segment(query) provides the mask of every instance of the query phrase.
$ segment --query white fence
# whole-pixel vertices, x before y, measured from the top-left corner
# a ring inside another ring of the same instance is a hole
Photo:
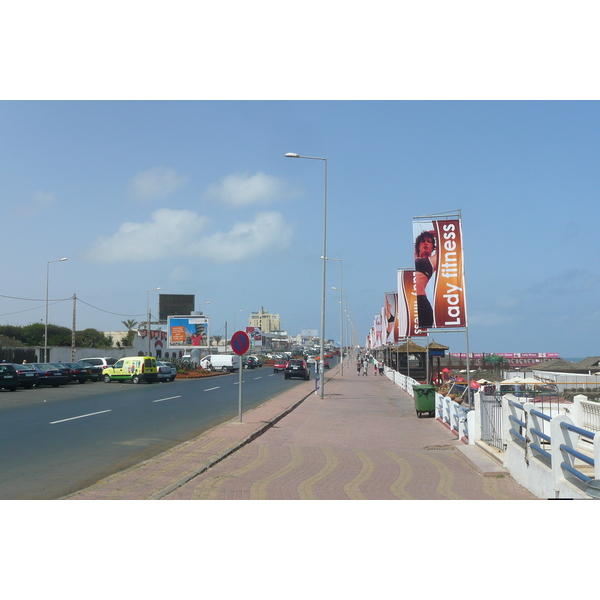
[[[572,404],[556,404],[552,406],[542,406],[531,399],[522,398],[506,395],[501,398],[502,410],[502,422],[499,433],[503,442],[504,450],[503,466],[507,469],[516,481],[540,498],[600,498],[600,403],[590,401],[583,395],[576,396]],[[478,391],[475,395],[474,408],[464,407],[447,397],[436,393],[436,418],[446,426],[457,433],[460,440],[472,445],[482,441],[482,395]],[[386,367],[386,376],[414,398],[413,386],[419,383]]]

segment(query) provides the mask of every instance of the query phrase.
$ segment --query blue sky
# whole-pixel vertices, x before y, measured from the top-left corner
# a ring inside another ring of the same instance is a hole
[[[30,12],[29,4],[6,7],[0,48],[7,57],[0,103],[0,201],[4,215],[0,249],[17,263],[12,277],[4,276],[0,292],[0,323],[24,324],[43,321],[47,262],[67,256],[67,262],[50,264],[50,299],[77,298],[77,328],[121,329],[123,319],[143,319],[148,296],[156,313],[158,292],[196,294],[197,308],[211,314],[213,335],[246,323],[251,311],[277,312],[289,333],[320,328],[323,203],[323,161],[284,159],[286,152],[328,158],[328,257],[342,259],[344,286],[359,340],[363,341],[388,292],[397,289],[397,269],[412,266],[412,217],[457,210],[462,212],[470,350],[474,352],[557,352],[565,358],[600,354],[594,335],[600,323],[597,222],[600,107],[594,73],[598,45],[593,4],[584,2],[569,10],[533,1],[504,3],[501,8],[468,2],[397,5],[375,1],[368,10],[340,12],[337,2],[290,4],[267,2],[247,7],[227,2],[208,7],[179,1],[168,11],[140,11],[137,2],[120,2],[117,20],[109,4],[75,13],[67,2]],[[339,340],[339,281],[339,262],[328,262],[326,335]],[[71,327],[73,302],[67,300],[50,305],[50,322]],[[465,333],[437,333],[432,336],[458,353],[465,351]]]
[[[67,257],[69,261],[50,264],[50,299],[77,297],[77,328],[120,329],[125,318],[143,319],[148,290],[161,286],[161,293],[195,294],[198,308],[210,314],[212,334],[247,322],[250,312],[264,309],[278,314],[290,333],[320,326],[323,201],[323,161],[286,159],[285,152],[328,158],[328,256],[343,260],[343,280],[353,320],[362,342],[383,302],[383,292],[396,290],[396,269],[411,266],[412,217],[461,209],[463,222],[470,350],[474,352],[556,352],[565,357],[600,354],[594,333],[600,323],[597,225],[600,182],[600,106],[597,102],[525,101],[8,101],[0,102],[0,199],[5,217],[1,246],[3,255],[16,257],[14,277],[4,277],[0,299],[0,323],[25,324],[44,319],[44,300],[47,261]],[[340,263],[328,262],[326,335],[339,340],[339,297]],[[68,327],[72,321],[72,301],[51,304],[49,321]],[[433,334],[453,351],[464,351],[465,335]],[[158,292],[150,292],[151,307],[156,313]]]

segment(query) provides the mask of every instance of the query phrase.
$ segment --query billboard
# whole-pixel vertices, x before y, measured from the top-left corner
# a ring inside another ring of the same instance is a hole
[[[189,315],[193,313],[195,309],[195,295],[175,294],[159,294],[159,321],[167,321],[168,316],[179,315]]]
[[[169,348],[209,348],[209,324],[210,318],[207,316],[170,316],[167,319],[167,330],[168,344]]]
[[[244,329],[250,340],[253,348],[258,347],[262,347],[262,332],[260,328],[256,327],[250,327],[248,326]]]
[[[464,279],[462,234],[460,218],[445,218],[437,220],[427,217],[419,217],[413,221],[414,254],[415,260],[415,277],[418,323],[420,329],[437,328],[463,328],[467,326],[466,297]]]

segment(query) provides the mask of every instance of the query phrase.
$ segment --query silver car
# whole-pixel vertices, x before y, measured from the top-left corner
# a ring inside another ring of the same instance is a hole
[[[157,359],[157,365],[158,381],[174,381],[177,374],[177,370],[175,366],[171,363],[159,361]]]

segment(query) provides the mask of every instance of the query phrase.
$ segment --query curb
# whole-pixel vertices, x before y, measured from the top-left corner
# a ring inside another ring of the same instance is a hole
[[[310,392],[266,422],[256,430],[235,444],[230,448],[211,461],[201,466],[200,468],[180,479],[166,488],[155,493],[148,498],[150,500],[160,500],[194,478],[203,473],[246,445],[262,435],[282,419],[294,410],[308,398],[316,393],[312,389]],[[326,381],[326,383],[339,373],[339,367]]]

